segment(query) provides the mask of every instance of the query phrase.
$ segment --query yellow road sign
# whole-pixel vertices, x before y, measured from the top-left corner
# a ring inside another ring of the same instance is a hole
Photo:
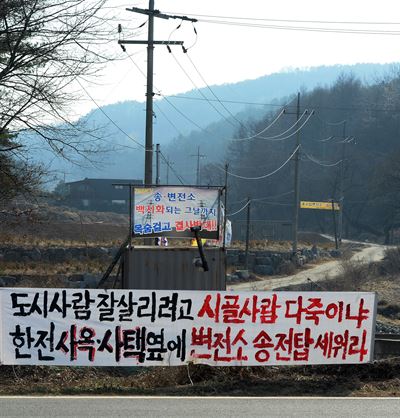
[[[305,201],[301,201],[300,204],[300,208],[305,209],[311,209],[328,210],[332,210],[332,203],[330,202],[319,202]],[[333,207],[334,211],[339,211],[340,207],[338,203],[334,202]]]

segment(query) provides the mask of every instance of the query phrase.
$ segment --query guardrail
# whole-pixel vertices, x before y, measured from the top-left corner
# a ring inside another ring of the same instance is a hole
[[[395,334],[379,333],[375,335],[375,341],[374,358],[377,359],[400,356],[400,334]]]

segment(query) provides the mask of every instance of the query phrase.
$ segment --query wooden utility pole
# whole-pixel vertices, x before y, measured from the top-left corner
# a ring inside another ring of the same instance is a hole
[[[294,169],[294,197],[293,220],[293,237],[292,250],[294,254],[297,253],[298,241],[298,230],[299,208],[299,167],[300,145],[300,131],[296,125],[298,130],[296,136],[296,145],[297,149],[294,156],[294,160],[295,164]],[[297,96],[297,104],[296,117],[297,125],[300,117],[300,91]]]
[[[223,229],[223,246],[224,250],[226,246],[226,235],[227,215],[227,203],[228,183],[228,170],[229,164],[225,162],[225,181],[224,200],[224,210]],[[226,262],[226,258],[225,256],[225,260]]]
[[[160,183],[160,144],[156,144],[156,185],[159,185]]]
[[[246,235],[245,254],[245,270],[248,270],[248,261],[249,249],[250,229],[250,221],[251,201],[249,197],[247,199],[247,210],[246,229]]]
[[[149,0],[149,9],[141,9],[136,7],[128,8],[125,10],[137,13],[148,15],[148,37],[146,41],[132,40],[120,40],[117,42],[121,45],[126,44],[143,44],[147,45],[147,77],[146,100],[146,118],[145,141],[145,164],[144,181],[145,185],[151,185],[153,181],[153,173],[152,169],[153,159],[153,83],[153,59],[154,45],[183,45],[183,41],[154,41],[154,18],[175,19],[186,20],[192,22],[197,22],[197,19],[192,19],[185,16],[168,15],[154,9],[154,0]]]
[[[197,161],[196,178],[196,185],[200,185],[201,181],[200,174],[200,158],[202,158],[206,157],[206,155],[200,154],[200,146],[198,146],[197,154],[192,154],[191,157],[197,157]]]
[[[334,232],[335,242],[335,247],[337,251],[339,247],[338,241],[338,238],[336,222],[335,205],[335,203],[333,199],[331,200],[332,208],[332,212]]]
[[[340,207],[338,223],[339,225],[339,237],[338,237],[340,246],[342,244],[343,232],[343,218],[344,196],[344,183],[345,161],[346,138],[346,119],[343,123],[342,142],[343,140],[342,149],[342,159],[340,167],[340,180],[339,201]]]

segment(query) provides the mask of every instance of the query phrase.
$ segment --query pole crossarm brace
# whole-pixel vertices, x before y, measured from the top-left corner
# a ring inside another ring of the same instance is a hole
[[[157,45],[182,45],[185,43],[182,41],[152,41],[152,44]],[[130,40],[120,40],[119,39],[118,44],[144,44],[146,45],[150,43],[148,41]]]
[[[166,19],[179,19],[192,22],[194,23],[198,21],[197,19],[186,17],[188,16],[173,15],[169,15],[162,13],[158,10],[155,10],[151,11],[148,9],[144,9],[133,7],[131,8],[126,8],[127,11],[129,11],[142,14],[150,15],[150,14],[154,16],[155,17]]]

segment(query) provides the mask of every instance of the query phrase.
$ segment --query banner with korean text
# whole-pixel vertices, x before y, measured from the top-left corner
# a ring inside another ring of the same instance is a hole
[[[121,290],[4,288],[0,290],[1,306],[1,349],[0,358],[2,364],[90,366],[179,366],[190,362],[219,366],[343,364],[364,363],[373,360],[373,350],[376,303],[375,293],[353,292],[249,292]]]
[[[194,237],[193,233],[190,228],[197,226],[201,227],[199,235],[204,238],[214,239],[218,239],[220,216],[219,210],[220,206],[220,189],[216,188],[206,188],[183,186],[159,186],[161,187],[143,188],[134,188],[132,234],[135,237],[145,236],[146,237],[158,236],[179,237]]]

